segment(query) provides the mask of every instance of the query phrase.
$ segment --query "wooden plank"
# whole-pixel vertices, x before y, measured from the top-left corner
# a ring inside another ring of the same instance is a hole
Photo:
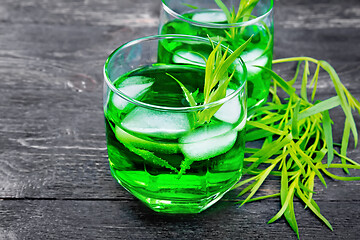
[[[265,224],[278,210],[274,204],[266,202],[256,203],[238,208],[229,204],[217,205],[205,212],[195,215],[173,215],[155,214],[140,203],[132,201],[72,201],[40,200],[36,201],[23,200],[19,201],[0,201],[0,208],[1,223],[0,232],[0,237],[7,239],[11,236],[15,239],[112,239],[116,238],[127,239],[213,239],[217,238],[232,239],[298,239],[283,220],[270,224]],[[322,213],[330,219],[343,219],[343,221],[335,220],[331,221],[335,230],[333,233],[311,215],[308,211],[303,209],[301,204],[295,204],[296,213],[299,220],[299,228],[301,239],[313,239],[314,235],[318,239],[355,239],[358,233],[357,223],[360,219],[360,208],[355,208],[352,202],[343,202],[340,208],[337,202],[321,202],[320,204],[323,209]]]

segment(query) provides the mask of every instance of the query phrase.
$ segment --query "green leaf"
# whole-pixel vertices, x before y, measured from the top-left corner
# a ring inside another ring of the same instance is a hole
[[[281,217],[287,209],[290,201],[292,202],[293,196],[294,196],[295,188],[296,181],[294,180],[291,184],[287,193],[285,200],[282,204],[282,207],[278,213],[272,218],[268,221],[268,225],[269,224],[275,221]]]
[[[331,164],[329,165],[325,164],[321,164],[320,167],[321,169],[330,168],[347,168],[356,169],[360,169],[360,165],[343,164]]]
[[[348,163],[349,162],[354,165],[360,165],[360,164],[349,158],[345,156],[340,154],[336,151],[334,149],[334,153],[341,158],[345,159]]]
[[[327,162],[329,166],[333,160],[334,156],[333,143],[332,133],[331,120],[328,111],[324,111],[323,114],[323,125],[325,137],[326,142],[328,150],[328,160]]]
[[[309,62],[307,61],[305,61],[305,63],[303,75],[301,89],[301,95],[302,99],[303,99],[308,102],[307,93],[307,87],[309,71]]]
[[[259,176],[256,176],[249,178],[240,182],[239,182],[232,187],[232,189],[234,189],[244,185],[248,183],[257,179],[258,177]]]
[[[127,143],[123,143],[125,147],[129,149],[132,152],[138,155],[144,159],[147,162],[163,167],[170,169],[178,173],[179,172],[176,168],[171,165],[165,160],[161,158],[158,157],[151,152],[146,150],[136,148],[131,145],[132,144]]]
[[[344,177],[335,175],[329,172],[323,167],[321,169],[325,174],[331,178],[343,181],[360,181],[360,177]],[[351,167],[347,166],[345,167],[349,168]]]
[[[293,148],[294,147],[289,147],[288,152],[289,150],[290,155],[295,162],[296,162],[297,166],[298,167],[299,167],[302,174],[305,175],[305,170],[303,165],[299,159],[296,155],[297,155]]]
[[[289,205],[287,209],[284,214],[285,217],[290,226],[296,234],[298,239],[300,239],[298,227],[295,215],[294,207],[293,202],[293,196],[291,200],[289,203]]]
[[[252,183],[242,190],[237,196],[237,197],[241,197],[242,196],[252,189],[257,183],[256,181]]]
[[[246,47],[251,40],[251,36],[250,39],[243,44],[238,48],[229,56],[227,58],[228,48],[222,56],[221,49],[221,45],[220,41],[210,54],[206,62],[205,76],[204,85],[204,104],[206,104],[220,100],[226,96],[226,92],[228,85],[235,73],[236,69],[235,67],[229,77],[229,68],[231,65]],[[213,115],[217,112],[221,105],[216,106],[205,109],[198,114],[198,120],[196,125],[200,125],[206,122],[209,122]],[[185,93],[191,101],[189,93]],[[212,44],[214,45],[211,39],[209,39]]]
[[[217,51],[221,51],[220,46],[220,42],[213,50],[210,54],[206,62],[205,76],[204,87],[204,97],[206,100],[209,95],[211,90],[210,88],[213,77],[214,65],[215,61],[215,57],[217,53]]]
[[[190,165],[194,162],[194,160],[186,158],[181,162],[180,167],[180,172],[179,170],[177,178],[180,179],[182,175],[186,173],[186,170],[190,169]]]
[[[277,162],[274,163],[274,164],[269,167],[259,174],[259,178],[254,186],[251,190],[251,192],[247,197],[241,204],[240,207],[243,205],[252,198],[252,197],[257,191],[265,180],[269,174],[276,165]]]
[[[180,86],[183,91],[186,98],[189,103],[192,107],[197,105],[197,104],[193,96],[183,84],[173,76],[171,74],[167,73],[166,74],[175,80]]]
[[[336,72],[331,65],[324,61],[319,61],[319,62],[325,71],[326,70],[330,76],[333,82],[336,91],[340,99],[342,108],[347,119],[348,119],[352,133],[353,133],[355,144],[356,147],[357,145],[358,139],[358,135],[355,122],[351,112],[351,109],[347,102],[343,89],[343,86]]]
[[[269,72],[270,73],[273,80],[290,96],[292,96],[295,92],[297,90],[290,85],[277,74],[272,70],[268,68],[260,66],[256,66],[263,69]]]
[[[241,54],[246,48],[247,46],[251,41],[253,36],[250,37],[250,38],[234,51],[221,65],[217,66],[217,69],[215,77],[222,76],[228,71],[228,69],[231,65]]]
[[[284,161],[282,166],[281,179],[281,192],[280,190],[281,198],[281,203],[283,207],[286,203],[286,201],[290,194],[288,187],[288,175],[286,167],[286,161]],[[293,196],[290,196],[290,201],[289,201],[285,211],[284,210],[284,215],[289,224],[295,232],[298,236],[299,234],[297,224],[294,213],[293,205],[292,200],[293,202]]]
[[[317,88],[318,79],[320,70],[320,64],[317,64],[317,68],[316,69],[312,80],[310,84],[312,86],[313,84],[313,90],[311,98],[311,101],[314,101],[315,96]]]
[[[311,158],[303,152],[303,150],[299,148],[300,147],[296,144],[293,144],[293,146],[297,151],[297,152],[302,158],[313,170],[319,178],[322,183],[323,183],[326,188],[327,186],[325,180],[322,175],[317,168],[313,163]]]
[[[259,113],[261,114],[265,113],[267,114],[271,114],[271,112],[267,112],[267,111],[284,110],[286,109],[286,105],[283,104],[279,105],[272,105],[269,103],[267,103],[268,105],[260,107],[255,110],[255,113]],[[284,116],[280,115],[278,117],[282,118]]]
[[[280,193],[276,193],[276,194],[267,195],[255,198],[252,198],[246,202],[249,202],[247,203],[251,202],[258,201],[266,199],[280,196]],[[242,203],[243,201],[244,200],[239,200],[238,203]]]
[[[249,16],[250,16],[252,11],[259,1],[260,0],[242,0],[241,2],[240,0],[239,8],[236,17],[235,16],[236,21],[238,21],[243,17],[244,17],[243,21],[247,21]],[[248,18],[245,18],[246,17]]]
[[[228,47],[222,57],[221,54],[217,55],[215,59],[216,59],[215,65],[214,78],[211,79],[210,88],[211,89],[213,89],[219,82],[224,81],[228,78],[228,68],[225,66],[224,68],[223,65],[224,63],[228,53]],[[218,75],[220,74],[218,72],[223,69],[225,69],[225,71],[223,71],[222,75]],[[221,51],[217,51],[220,53],[221,53]]]
[[[300,104],[301,100],[299,99],[296,104],[293,115],[292,124],[292,131],[293,137],[294,139],[298,139],[299,138],[299,134],[298,119],[299,121],[298,117],[300,108]]]
[[[286,145],[290,143],[292,140],[292,136],[290,135],[288,135],[281,139],[282,138],[280,138],[274,142],[274,144],[269,145],[263,148],[256,153],[251,156],[254,157],[258,157],[259,159],[249,167],[244,170],[244,172],[245,172],[252,169],[258,167],[260,163],[261,164],[263,160],[270,158],[272,156]]]
[[[308,200],[304,195],[300,189],[298,187],[297,192],[298,195],[306,205],[311,209],[314,214],[324,222],[329,229],[333,230],[332,226],[331,225],[326,218],[322,216],[316,207],[310,202]]]
[[[333,97],[324,101],[320,102],[305,110],[299,113],[298,120],[302,120],[303,119],[314,115],[334,108],[340,105],[341,104],[340,99],[338,96],[334,96],[336,97]],[[292,122],[292,120],[290,120],[289,123],[290,125]]]
[[[314,184],[315,172],[311,171],[313,172],[310,172],[307,182],[307,185],[309,189],[310,190],[312,191],[310,192],[308,198],[308,202],[310,203],[312,199],[314,191]],[[319,209],[318,211],[320,211]]]
[[[260,121],[249,121],[248,123],[247,121],[247,126],[252,126],[257,128],[262,129],[269,132],[279,135],[284,135],[287,133],[284,131],[282,131],[273,127],[267,125],[259,122]]]
[[[234,75],[235,71],[235,68],[234,70],[230,76],[231,77],[227,77],[227,79],[219,85],[215,91],[212,91],[209,97],[209,102],[214,102],[224,98],[226,96],[226,92],[228,85],[229,84],[231,80]]]
[[[341,155],[346,156],[347,153],[348,143],[350,135],[350,124],[348,120],[346,119],[345,118],[345,123],[343,135],[341,147],[341,152],[340,150]],[[346,159],[342,158],[341,157],[341,161],[344,165],[346,163]],[[348,174],[350,174],[348,169],[346,168],[344,168],[344,171]]]
[[[304,61],[299,61],[296,68],[295,74],[293,78],[293,79],[288,82],[291,86],[295,83],[298,77],[300,70],[301,63]]]
[[[319,212],[320,212],[320,209],[316,202],[312,199],[309,200],[311,201],[307,201],[311,204],[312,204],[315,209]],[[307,208],[307,205],[306,206]]]
[[[224,12],[229,23],[231,23],[231,21],[232,17],[230,12],[229,10],[224,3],[220,0],[214,0],[219,7],[220,8],[221,8],[223,12]]]
[[[281,192],[280,190],[281,198],[281,204],[283,205],[286,199],[286,197],[288,194],[288,176],[286,164],[286,163],[285,159],[282,164],[281,179]]]
[[[254,130],[256,131],[247,132],[246,135],[246,141],[250,142],[251,141],[259,140],[273,135],[273,133],[266,130]]]
[[[307,193],[305,194],[308,195],[310,193],[314,193],[312,194],[316,193],[312,190],[308,188],[299,181],[299,186],[301,189],[302,190]]]
[[[190,8],[195,9],[199,9],[199,7],[185,3],[182,4]]]
[[[343,90],[349,102],[350,106],[353,110],[357,109],[357,110],[360,115],[360,102],[352,96],[350,92],[348,91],[344,85],[342,85]]]

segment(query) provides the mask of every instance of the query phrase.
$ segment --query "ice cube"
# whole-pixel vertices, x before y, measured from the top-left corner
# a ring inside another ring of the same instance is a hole
[[[236,96],[221,106],[219,110],[214,114],[214,117],[221,121],[226,122],[232,124],[236,123],[239,120],[242,109],[238,96]],[[236,91],[232,89],[228,89],[227,88],[226,93],[227,96]]]
[[[226,15],[222,12],[200,12],[202,13],[197,13],[193,15],[192,20],[194,21],[206,23],[212,23],[223,22],[227,21]]]
[[[189,131],[191,127],[189,119],[186,113],[165,112],[157,111],[139,107],[137,107],[128,114],[123,120],[121,124],[122,128],[128,131],[154,137],[165,139],[175,139],[181,136],[185,133]]]
[[[232,129],[232,125],[226,123],[222,123],[214,125],[207,125],[200,127],[189,134],[179,139],[180,144],[180,148],[182,152],[186,158],[199,161],[200,160],[204,160],[224,153],[230,150],[233,146],[236,140],[237,136],[237,131]]]
[[[255,66],[261,66],[265,67],[268,61],[268,57],[265,55],[261,55],[264,53],[263,50],[259,49],[254,49],[252,50],[241,54],[241,57],[245,63],[247,70],[248,74],[248,78],[249,77],[253,76],[259,73],[262,69]]]
[[[188,51],[182,50],[180,50],[175,53],[173,57],[173,62],[176,63],[183,63],[187,64],[187,63],[201,66],[205,66],[205,62],[203,58],[197,54]]]
[[[256,48],[249,51],[245,52],[243,52],[240,56],[243,60],[245,62],[251,62],[255,60],[260,57],[263,53],[264,51],[262,49]]]
[[[134,99],[140,98],[153,84],[154,83],[154,79],[142,76],[133,76],[126,79],[121,83],[119,84],[117,89],[127,96]],[[120,110],[122,110],[127,106],[128,102],[116,94],[113,94],[112,98],[112,102],[114,106]]]
[[[126,144],[130,144],[135,147],[148,150],[151,151],[159,152],[167,154],[172,154],[180,152],[179,145],[175,143],[168,143],[154,142],[150,141],[140,138],[128,133],[119,127],[115,125],[115,135],[118,140],[122,143]]]
[[[262,71],[262,69],[256,66],[264,66],[266,65],[268,61],[268,57],[266,56],[261,56],[261,57],[251,62],[247,62],[246,65],[248,76],[249,77],[253,76],[257,74]]]

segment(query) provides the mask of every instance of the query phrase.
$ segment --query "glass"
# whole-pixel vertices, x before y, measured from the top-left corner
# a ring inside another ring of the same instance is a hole
[[[273,55],[273,0],[259,0],[250,15],[245,15],[236,23],[229,24],[225,14],[213,0],[162,0],[162,6],[159,29],[159,34],[183,34],[203,37],[207,38],[208,36],[217,41],[221,40],[223,44],[230,46],[232,50],[236,49],[253,35],[252,41],[247,47],[241,56],[245,63],[248,71],[247,82],[248,80],[248,102],[247,104],[249,112],[256,107],[266,102],[269,93],[270,81],[270,73],[256,66],[271,68]],[[228,9],[233,9],[237,10],[240,0],[222,0]],[[195,5],[199,9],[194,9]]]
[[[183,83],[189,91],[201,96],[204,83],[205,68],[203,63],[195,62],[179,63],[169,62],[165,56],[182,57],[174,52],[183,53],[195,44],[205,53],[213,49],[208,39],[190,36],[173,35],[159,36],[141,38],[125,44],[114,51],[107,60],[104,67],[104,93],[103,103],[105,119],[108,156],[112,175],[123,187],[155,211],[173,213],[197,213],[209,207],[221,198],[241,177],[245,142],[244,137],[247,114],[246,107],[246,68],[242,60],[238,59],[229,67],[229,73],[235,73],[227,89],[225,97],[209,104],[190,107],[179,84],[172,77]],[[218,109],[209,122],[196,126],[194,120],[197,113]]]

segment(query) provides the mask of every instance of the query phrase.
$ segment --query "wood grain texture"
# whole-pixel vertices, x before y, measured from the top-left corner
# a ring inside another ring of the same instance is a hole
[[[105,200],[101,201],[73,200],[69,201],[49,200],[19,200],[17,201],[3,201],[0,206],[2,225],[0,229],[0,234],[5,237],[13,235],[20,239],[112,239],[116,238],[127,239],[255,239],[297,239],[283,219],[270,225],[265,222],[278,212],[278,205],[271,202],[265,202],[249,204],[242,208],[233,208],[228,205],[217,205],[198,215],[170,215],[154,214],[151,210],[135,201],[111,201]],[[333,223],[335,232],[325,229],[312,215],[307,212],[297,214],[302,239],[311,239],[315,236],[319,239],[356,239],[354,233],[357,229],[351,222],[360,220],[360,208],[353,209],[353,203],[344,202],[340,209],[336,202],[320,202],[324,209],[324,214],[331,218],[343,219]],[[302,208],[302,204],[296,203],[295,208]],[[352,211],[348,216],[343,211]]]
[[[72,1],[28,0],[1,0],[0,7],[0,228],[0,239],[112,239],[117,237],[124,239],[198,239],[211,238],[240,239],[297,239],[283,219],[269,226],[265,223],[279,210],[280,202],[274,199],[248,204],[239,209],[233,202],[237,191],[231,192],[218,204],[201,214],[184,216],[170,216],[153,213],[120,187],[111,177],[108,166],[102,108],[102,66],[112,50],[129,40],[157,33],[157,29],[160,1],[150,0],[76,0]],[[296,56],[308,56],[326,60],[336,68],[342,81],[355,97],[360,98],[360,52],[358,48],[360,36],[360,0],[339,1],[335,0],[277,0],[275,4],[275,54],[277,58]],[[359,227],[360,182],[343,182],[327,179],[328,189],[316,182],[316,199],[323,213],[334,226],[334,232],[330,231],[297,201],[295,207],[302,239],[357,239]],[[320,78],[318,96],[321,100],[334,94],[329,77],[324,73]],[[334,134],[335,140],[340,141],[344,117],[339,109],[331,112],[335,123]],[[279,181],[274,178],[265,183],[259,194],[276,192],[279,188]],[[294,70],[294,64],[281,64],[273,67],[284,77],[290,77]],[[360,149],[349,150],[349,156],[360,163]],[[356,124],[360,130],[360,117],[356,116]]]

